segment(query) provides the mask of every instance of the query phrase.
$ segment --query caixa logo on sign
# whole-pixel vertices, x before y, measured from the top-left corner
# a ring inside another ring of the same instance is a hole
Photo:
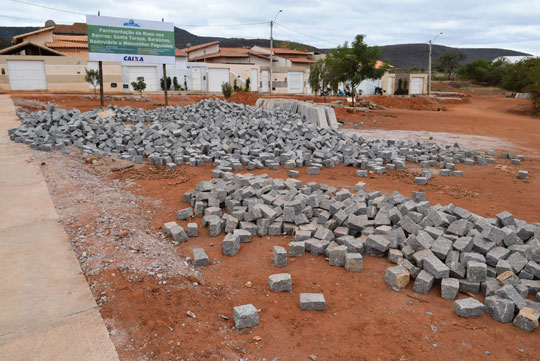
[[[124,23],[123,26],[138,27],[140,27],[140,25],[136,23],[135,23],[133,19],[128,20],[130,21]]]
[[[144,60],[142,56],[124,56],[123,60],[125,61],[140,62],[144,62]]]

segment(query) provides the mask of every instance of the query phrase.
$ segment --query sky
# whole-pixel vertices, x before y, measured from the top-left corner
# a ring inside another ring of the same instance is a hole
[[[365,41],[370,45],[384,45],[410,43],[426,43],[442,32],[435,42],[442,45],[460,47],[493,47],[510,49],[540,55],[540,0],[405,0],[379,0],[375,1],[357,0],[322,1],[316,0],[276,0],[272,1],[252,0],[180,0],[123,0],[2,0],[2,11],[0,15],[0,26],[42,26],[46,20],[51,19],[60,24],[86,21],[84,14],[96,14],[100,11],[101,15],[161,21],[162,18],[196,35],[205,36],[256,38],[270,38],[270,22],[279,12],[274,29],[274,38],[305,43],[321,48],[330,48],[353,39],[356,34],[366,34]],[[28,3],[63,10],[59,11],[31,5]]]

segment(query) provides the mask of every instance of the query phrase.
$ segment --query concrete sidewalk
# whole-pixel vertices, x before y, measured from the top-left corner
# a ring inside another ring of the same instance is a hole
[[[92,295],[51,200],[46,183],[39,167],[33,160],[32,153],[28,146],[11,142],[6,131],[19,125],[11,98],[7,95],[0,95],[0,357],[1,361],[22,360],[56,360],[97,360],[119,360]]]

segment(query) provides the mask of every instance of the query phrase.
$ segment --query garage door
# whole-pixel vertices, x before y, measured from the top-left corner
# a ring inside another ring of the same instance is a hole
[[[146,87],[145,91],[157,91],[161,89],[158,85],[157,72],[157,67],[153,66],[129,66],[128,68],[129,90],[134,91],[131,85],[132,82],[136,82],[138,77],[144,77],[144,82],[146,83]]]
[[[424,78],[414,77],[412,78],[411,79],[411,83],[410,94],[422,94],[423,92],[423,84]]]
[[[288,93],[298,94],[299,93],[303,93],[303,73],[301,72],[288,72]]]
[[[11,90],[46,90],[47,88],[45,73],[44,62],[42,61],[22,61],[8,60],[7,62],[10,87]]]
[[[224,83],[229,83],[229,69],[208,69],[208,76],[209,92],[222,92],[221,85]]]

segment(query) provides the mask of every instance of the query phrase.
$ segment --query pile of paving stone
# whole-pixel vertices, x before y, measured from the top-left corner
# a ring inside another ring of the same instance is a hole
[[[82,113],[78,110],[63,110],[50,106],[45,110],[29,114],[19,113],[22,123],[18,128],[8,130],[12,141],[24,143],[41,150],[63,149],[68,146],[76,146],[88,153],[97,153],[141,163],[146,157],[152,165],[165,165],[172,168],[184,163],[197,167],[212,162],[223,171],[262,168],[266,166],[272,169],[282,167],[289,168],[308,167],[308,173],[317,174],[323,166],[333,167],[340,163],[379,173],[405,167],[406,161],[417,162],[422,168],[432,167],[439,163],[445,169],[452,169],[457,163],[474,164],[484,164],[497,161],[491,154],[460,148],[459,145],[445,146],[434,143],[422,143],[380,139],[367,141],[357,134],[344,134],[331,129],[325,129],[305,121],[298,115],[282,109],[266,109],[209,99],[184,107],[169,107],[152,110],[111,106],[106,111],[98,110]]]
[[[199,182],[196,188],[184,194],[182,198],[192,206],[178,212],[178,218],[184,220],[194,216],[203,216],[202,225],[209,228],[211,238],[226,232],[222,245],[223,255],[234,256],[240,249],[242,244],[250,242],[253,235],[266,236],[291,235],[292,239],[287,253],[282,247],[274,247],[274,263],[278,268],[286,265],[286,257],[302,256],[306,251],[314,255],[326,255],[331,266],[344,266],[348,271],[362,271],[362,255],[385,256],[396,265],[387,270],[385,280],[395,291],[404,288],[413,279],[413,291],[426,294],[438,283],[444,299],[455,299],[458,293],[485,294],[485,305],[473,298],[455,301],[455,312],[462,317],[481,315],[485,309],[487,314],[502,322],[513,321],[518,327],[529,330],[537,326],[540,309],[540,224],[529,224],[515,218],[508,212],[502,212],[492,219],[479,216],[455,205],[431,205],[423,192],[414,192],[412,199],[394,191],[392,195],[364,191],[365,183],[357,183],[353,192],[313,182],[304,184],[295,179],[274,179],[267,176],[241,175],[215,169],[212,180]],[[536,295],[536,302],[528,299],[527,295]]]

